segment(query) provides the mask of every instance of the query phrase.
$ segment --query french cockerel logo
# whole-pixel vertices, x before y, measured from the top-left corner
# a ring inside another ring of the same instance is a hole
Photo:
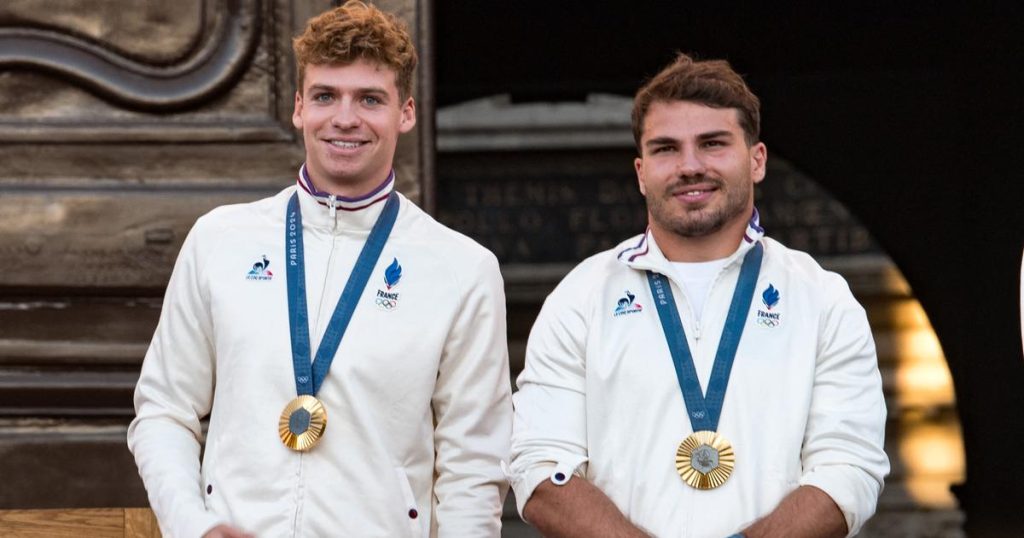
[[[251,269],[246,276],[246,280],[271,280],[274,274],[269,270],[270,262],[266,255],[263,255],[261,260],[254,263]]]
[[[629,290],[625,290],[625,296],[619,299],[613,314],[615,316],[619,316],[627,314],[642,312],[643,308],[640,304],[635,302],[636,297]]]

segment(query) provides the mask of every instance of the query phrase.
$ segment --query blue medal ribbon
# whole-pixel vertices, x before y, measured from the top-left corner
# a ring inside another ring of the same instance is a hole
[[[304,266],[303,227],[297,192],[290,199],[287,210],[285,231],[287,258],[287,284],[292,355],[297,394],[315,396],[327,375],[338,348],[364,289],[396,221],[400,205],[397,193],[392,191],[389,195],[382,212],[375,223],[357,259],[318,348],[314,361],[310,360],[310,341]]]
[[[745,255],[716,354],[706,396],[702,391],[691,353],[669,283],[663,275],[647,270],[647,276],[670,352],[693,431],[716,431],[735,355],[745,326],[745,322],[752,300],[763,257],[763,246],[758,242]]]

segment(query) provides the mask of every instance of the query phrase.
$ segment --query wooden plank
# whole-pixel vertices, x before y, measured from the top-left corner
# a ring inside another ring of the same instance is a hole
[[[156,518],[151,509],[147,508],[129,508],[124,510],[124,534],[125,538],[160,538],[161,536]]]
[[[86,536],[93,538],[125,538],[125,520],[124,509],[62,509],[40,510],[20,510],[0,511],[0,535],[11,538],[79,538]]]
[[[11,538],[26,538],[43,537],[60,538],[64,537],[73,538],[87,537],[92,538],[160,538],[161,534],[154,514],[150,508],[98,508],[96,509],[54,509],[32,510],[0,510],[0,535]]]

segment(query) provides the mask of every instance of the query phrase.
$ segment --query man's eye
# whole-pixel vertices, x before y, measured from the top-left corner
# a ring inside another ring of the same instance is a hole
[[[382,100],[375,96],[363,96],[363,102],[368,105],[378,105],[382,103]]]
[[[720,140],[709,140],[704,143],[705,148],[706,147],[719,147],[724,146],[726,145],[724,141]]]
[[[313,100],[319,102],[323,103],[330,102],[332,98],[332,95],[328,93],[320,93],[314,95]]]
[[[665,153],[674,151],[675,148],[671,146],[660,146],[653,148],[652,153],[654,154]]]

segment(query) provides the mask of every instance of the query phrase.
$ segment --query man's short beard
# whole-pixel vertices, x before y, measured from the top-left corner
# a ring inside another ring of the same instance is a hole
[[[657,196],[650,192],[645,196],[650,217],[660,227],[682,237],[691,238],[708,236],[719,231],[728,223],[747,209],[747,200],[746,195],[739,199],[734,198],[736,193],[735,186],[728,191],[723,182],[716,182],[719,192],[726,195],[725,203],[716,209],[704,208],[688,212],[683,216],[673,215],[669,205],[673,200],[672,192],[685,185],[674,185],[666,189],[661,196]],[[699,181],[688,181],[687,184],[695,184]]]
[[[675,217],[664,212],[666,204],[662,201],[653,203],[649,200],[648,204],[651,217],[661,228],[666,229],[682,237],[692,238],[710,235],[720,230],[737,213],[727,214],[724,207],[717,210],[704,209],[690,212],[687,217]]]

